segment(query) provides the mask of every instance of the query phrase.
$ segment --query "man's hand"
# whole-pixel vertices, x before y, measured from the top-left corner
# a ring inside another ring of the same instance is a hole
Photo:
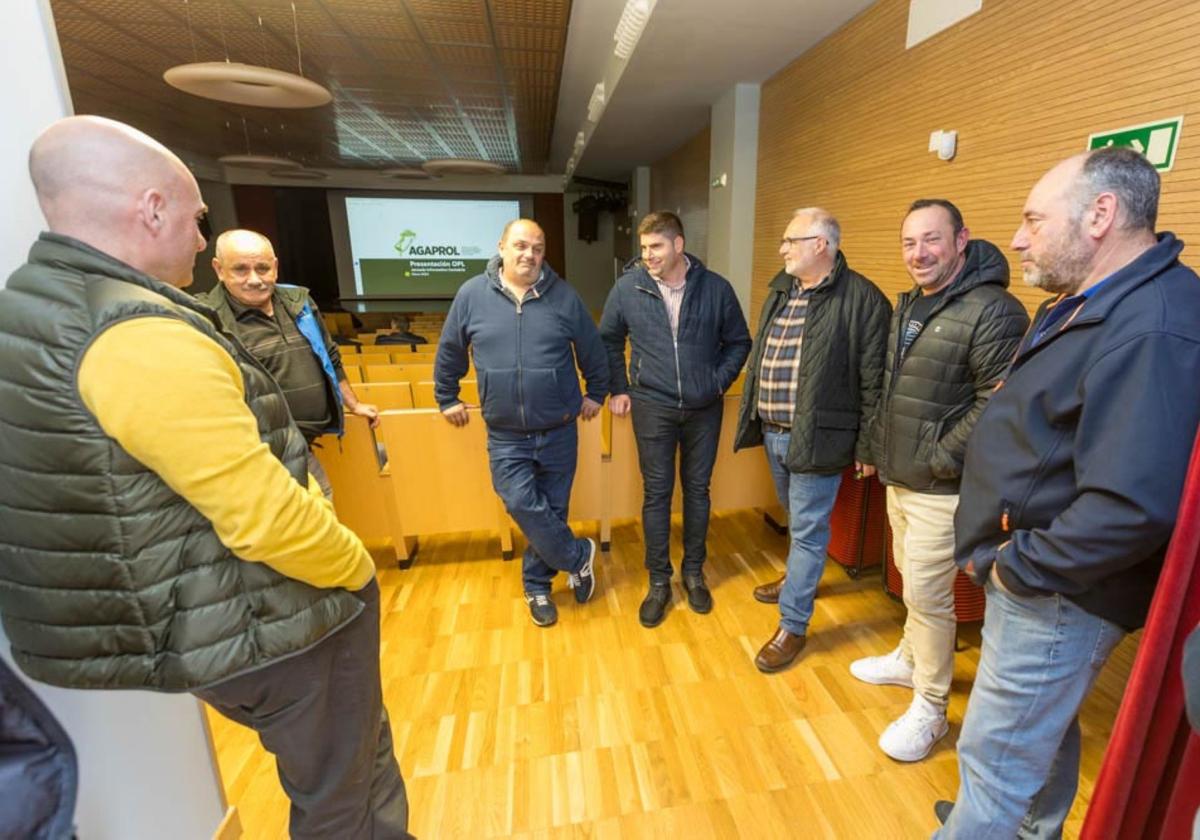
[[[594,401],[584,396],[580,413],[583,420],[588,421],[596,417],[601,410],[602,404]]]
[[[876,475],[876,470],[875,466],[857,461],[855,461],[856,477],[860,479],[867,478]]]
[[[995,588],[1010,595],[1014,594],[1003,583],[998,571],[999,568],[998,563],[994,563],[991,569],[989,577]]]
[[[379,411],[375,405],[358,402],[350,410],[352,414],[364,417],[368,419],[370,428],[375,429],[379,427],[381,421],[379,415]]]
[[[999,574],[999,569],[998,556],[1011,542],[1011,540],[1007,540],[995,549],[996,560],[994,561],[989,574],[989,578],[996,588],[1010,595],[1014,594],[1003,582]]]
[[[468,424],[469,418],[466,403],[460,403],[442,411],[443,416],[448,422],[457,427],[462,427]]]
[[[627,394],[613,395],[609,402],[610,410],[613,415],[621,417],[628,415],[631,409],[631,397]]]

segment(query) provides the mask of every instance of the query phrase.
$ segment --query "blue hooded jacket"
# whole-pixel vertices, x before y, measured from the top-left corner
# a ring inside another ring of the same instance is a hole
[[[583,396],[579,383],[579,370],[586,381],[588,398],[601,404],[610,389],[607,358],[596,327],[577,292],[543,262],[542,274],[521,303],[515,300],[499,280],[500,256],[490,259],[486,272],[465,282],[455,296],[442,330],[435,363],[435,398],[443,411],[459,403],[459,382],[468,371],[468,351],[474,359],[484,420],[492,428],[523,432],[540,431],[571,423],[580,412]]]

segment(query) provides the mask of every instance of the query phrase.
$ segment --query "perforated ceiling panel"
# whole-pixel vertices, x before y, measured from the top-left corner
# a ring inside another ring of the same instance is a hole
[[[373,167],[417,165],[430,158],[471,157],[497,162],[512,172],[544,173],[557,100],[571,0],[296,0],[294,21],[291,0],[51,0],[76,113],[97,113],[130,123],[180,151],[212,156],[249,153],[286,156],[317,167]],[[179,63],[226,60],[263,65],[302,74],[329,87],[335,98],[327,107],[304,111],[264,109],[223,104],[181,93],[162,82],[163,71]]]

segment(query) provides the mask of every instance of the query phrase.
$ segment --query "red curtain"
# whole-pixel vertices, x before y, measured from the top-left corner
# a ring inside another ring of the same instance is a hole
[[[1082,840],[1158,838],[1190,838],[1193,820],[1200,803],[1200,738],[1190,728],[1185,712],[1181,664],[1184,641],[1200,621],[1200,436],[1192,455],[1175,529],[1148,619],[1081,833]]]

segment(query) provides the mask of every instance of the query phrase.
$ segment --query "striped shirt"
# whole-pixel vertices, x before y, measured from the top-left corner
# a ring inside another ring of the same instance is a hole
[[[691,267],[690,261],[684,256],[685,271],[683,280],[676,286],[670,286],[660,278],[650,275],[655,282],[666,307],[673,337],[677,337],[679,318],[686,282],[686,273]]]
[[[321,363],[277,296],[273,300],[273,314],[269,315],[254,307],[247,306],[228,295],[228,300],[236,319],[236,335],[249,352],[258,360],[279,385],[298,428],[310,443],[332,424],[337,405]]]
[[[776,316],[767,332],[758,373],[758,415],[764,423],[790,429],[795,411],[800,359],[807,309],[812,292],[821,284],[805,290],[798,280],[794,280],[786,303]]]

